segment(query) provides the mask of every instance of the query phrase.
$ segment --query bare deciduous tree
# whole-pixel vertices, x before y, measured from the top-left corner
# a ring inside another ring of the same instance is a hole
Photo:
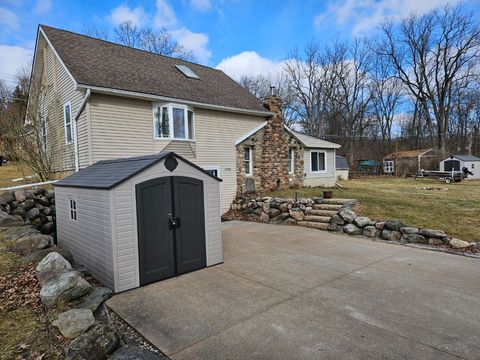
[[[391,22],[384,24],[382,28],[384,40],[377,50],[380,55],[387,56],[396,70],[396,75],[403,83],[422,108],[426,123],[432,134],[436,128],[438,146],[443,156],[446,154],[449,123],[454,103],[454,98],[460,89],[471,86],[475,81],[477,64],[480,52],[480,28],[474,20],[472,13],[466,13],[462,7],[458,6],[449,6],[433,11],[421,16],[412,15],[402,20],[398,26]]]

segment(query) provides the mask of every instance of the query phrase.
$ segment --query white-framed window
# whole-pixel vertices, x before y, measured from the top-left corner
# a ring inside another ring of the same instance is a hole
[[[219,177],[220,177],[220,170],[218,166],[203,166],[202,169],[214,176]]]
[[[289,150],[288,165],[289,173],[292,174],[295,172],[295,149],[291,148]]]
[[[244,157],[245,175],[248,176],[252,176],[253,172],[253,166],[252,151],[252,147],[244,147]]]
[[[43,152],[46,153],[48,148],[48,117],[47,119],[41,121],[40,135],[41,147]]]
[[[385,160],[383,166],[384,173],[389,174],[394,172],[394,161],[390,160]]]
[[[164,139],[179,140],[194,141],[195,137],[195,124],[194,113],[192,109],[184,105],[176,104],[154,104],[153,109],[153,125],[154,139]]]
[[[75,200],[71,199],[70,200],[70,219],[76,221],[77,219],[77,204]]]
[[[65,136],[65,140],[66,144],[71,144],[73,141],[73,127],[71,113],[71,104],[72,103],[68,102],[64,104],[64,120]]]
[[[310,154],[311,160],[310,167],[311,173],[325,173],[326,171],[326,152],[324,151],[311,151]]]

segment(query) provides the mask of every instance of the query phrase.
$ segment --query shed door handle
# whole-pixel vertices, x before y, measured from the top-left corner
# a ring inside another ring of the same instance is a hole
[[[178,217],[173,217],[173,216],[169,218],[169,222],[170,230],[174,229],[178,229],[180,226],[180,221]]]

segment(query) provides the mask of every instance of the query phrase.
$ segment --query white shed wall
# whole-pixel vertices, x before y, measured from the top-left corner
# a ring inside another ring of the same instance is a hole
[[[464,162],[466,161],[462,161],[459,159],[455,158],[452,160],[456,160],[460,162],[460,171],[461,171],[463,167],[467,167],[469,171],[470,171],[475,175],[470,175],[469,174],[468,179],[480,179],[480,162],[478,161],[474,162],[470,161]],[[441,171],[445,171],[445,162],[452,159],[448,158],[446,159],[441,161],[439,166],[440,170]]]
[[[55,187],[55,196],[58,245],[71,251],[75,260],[82,264],[99,280],[108,287],[114,288],[112,244],[110,191],[75,188]],[[77,207],[77,220],[71,220],[70,215],[70,199],[76,200]]]
[[[179,160],[178,166],[172,173],[167,170],[161,161],[128,180],[112,190],[112,216],[114,245],[113,252],[115,275],[115,292],[123,291],[140,286],[138,250],[138,238],[137,227],[135,185],[154,178],[168,176],[183,176],[203,180],[205,215],[206,261],[208,267],[223,262],[220,216],[220,182],[205,174],[190,165]]]

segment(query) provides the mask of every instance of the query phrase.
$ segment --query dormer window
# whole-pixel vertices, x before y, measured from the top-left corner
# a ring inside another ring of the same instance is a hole
[[[153,113],[153,125],[154,139],[186,140],[190,141],[194,141],[194,113],[192,109],[184,105],[174,104],[154,104]]]

